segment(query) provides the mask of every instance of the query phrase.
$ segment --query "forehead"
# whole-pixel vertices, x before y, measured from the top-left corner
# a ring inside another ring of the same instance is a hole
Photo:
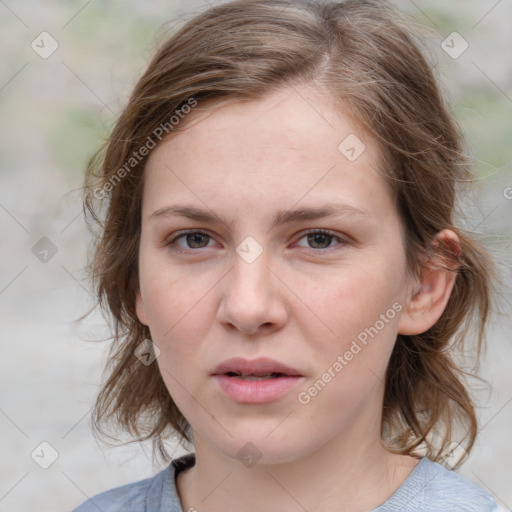
[[[319,151],[326,151],[333,156],[338,156],[340,143],[351,133],[365,139],[371,147],[367,149],[376,162],[378,158],[376,145],[351,116],[349,108],[334,102],[331,96],[313,87],[303,85],[278,89],[260,99],[248,100],[212,98],[202,102],[187,115],[178,127],[184,131],[170,134],[168,140],[178,152],[184,145],[186,149],[192,138],[199,138],[203,144],[202,149],[215,149],[220,142],[223,148],[242,149],[250,156],[251,149],[270,151],[274,148],[289,148],[302,157],[315,157]],[[229,133],[229,137],[224,138],[224,134]]]
[[[279,203],[283,206],[290,206],[300,201],[313,203],[326,198],[334,202],[344,199],[368,203],[371,195],[376,209],[390,198],[388,187],[379,171],[380,155],[377,143],[354,122],[348,111],[334,108],[332,102],[316,90],[306,87],[292,87],[279,90],[259,100],[236,101],[211,109],[212,100],[197,107],[187,117],[182,131],[174,133],[153,151],[147,164],[143,208],[147,216],[148,202],[153,210],[185,196],[200,205],[201,198],[225,207],[256,208]]]

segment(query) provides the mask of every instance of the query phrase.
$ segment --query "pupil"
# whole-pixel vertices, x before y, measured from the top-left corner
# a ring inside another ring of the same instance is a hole
[[[204,242],[203,238],[206,236],[200,233],[196,233],[188,235],[187,240],[190,246],[195,247],[197,246],[193,244],[199,244],[197,245],[201,246],[202,240]]]
[[[329,238],[332,238],[332,236],[327,234],[321,233],[315,233],[309,235],[309,242],[313,244],[317,244],[324,245],[327,247],[329,246]],[[326,243],[327,240],[327,245]]]

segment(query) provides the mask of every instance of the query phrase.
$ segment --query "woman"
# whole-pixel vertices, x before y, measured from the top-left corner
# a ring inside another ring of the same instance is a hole
[[[112,421],[139,439],[152,439],[164,456],[166,436],[176,433],[193,444],[195,452],[175,460],[159,475],[96,496],[75,510],[132,511],[392,511],[497,511],[497,503],[482,489],[438,464],[454,466],[471,449],[477,433],[476,414],[461,371],[454,361],[455,345],[465,343],[472,320],[478,322],[478,347],[488,314],[493,273],[490,258],[477,241],[453,223],[456,184],[471,177],[456,124],[443,101],[431,68],[416,45],[410,27],[388,3],[376,0],[334,2],[267,0],[237,0],[212,8],[192,19],[160,48],[139,81],[108,142],[104,156],[90,163],[86,204],[102,229],[91,269],[100,299],[113,316],[116,344],[111,358],[112,372],[97,400],[96,423]]]

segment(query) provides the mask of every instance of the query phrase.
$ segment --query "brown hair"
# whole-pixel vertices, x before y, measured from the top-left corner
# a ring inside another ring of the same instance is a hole
[[[475,352],[478,361],[489,311],[493,279],[492,261],[480,243],[454,224],[456,185],[473,180],[458,128],[443,99],[429,63],[418,46],[410,24],[387,2],[380,0],[350,0],[339,2],[271,0],[237,0],[213,7],[193,18],[162,45],[138,82],[105,147],[90,161],[85,184],[84,209],[99,228],[94,254],[89,269],[101,305],[112,319],[114,343],[109,361],[110,372],[96,402],[94,424],[100,433],[104,424],[122,428],[139,440],[152,439],[165,458],[164,439],[174,430],[190,442],[189,425],[167,391],[157,365],[144,366],[133,353],[137,346],[150,335],[149,329],[138,321],[134,302],[138,287],[138,251],[141,228],[141,205],[144,167],[148,152],[140,149],[157,140],[163,126],[170,134],[170,115],[186,112],[185,106],[208,98],[257,99],[278,88],[297,82],[311,84],[327,93],[334,103],[349,109],[358,123],[372,134],[380,144],[383,157],[382,165],[403,223],[404,245],[410,272],[418,272],[423,257],[431,255],[431,243],[437,232],[450,227],[460,238],[461,254],[456,258],[456,283],[447,306],[439,321],[425,333],[415,336],[398,335],[388,366],[383,407],[382,435],[391,450],[409,455],[422,446],[430,459],[438,461],[454,437],[453,428],[462,427],[468,453],[478,432],[475,408],[464,383],[466,374],[454,360],[456,349],[463,351],[472,327],[476,323]],[[437,249],[449,267],[455,260],[449,248]]]

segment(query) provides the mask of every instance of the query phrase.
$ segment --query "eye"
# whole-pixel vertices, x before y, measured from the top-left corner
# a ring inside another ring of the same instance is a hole
[[[190,231],[186,232],[183,232],[170,240],[165,244],[178,252],[187,252],[180,249],[188,250],[201,249],[207,247],[210,240],[212,240],[212,237],[206,233],[199,231]],[[183,239],[185,245],[176,242]]]
[[[324,250],[329,249],[336,246],[331,246],[331,244],[334,240],[340,242],[336,245],[344,245],[348,242],[335,234],[325,230],[311,230],[302,236],[300,240],[306,239],[310,249]]]
[[[203,231],[191,231],[183,232],[167,241],[166,245],[176,252],[194,252],[194,250],[202,249],[213,246],[208,243],[214,240],[211,236]],[[326,230],[311,230],[303,235],[299,240],[306,239],[308,246],[305,248],[315,251],[323,251],[337,247],[346,245],[348,241]],[[335,241],[339,242],[333,246],[332,244]],[[177,241],[183,241],[180,243]]]

